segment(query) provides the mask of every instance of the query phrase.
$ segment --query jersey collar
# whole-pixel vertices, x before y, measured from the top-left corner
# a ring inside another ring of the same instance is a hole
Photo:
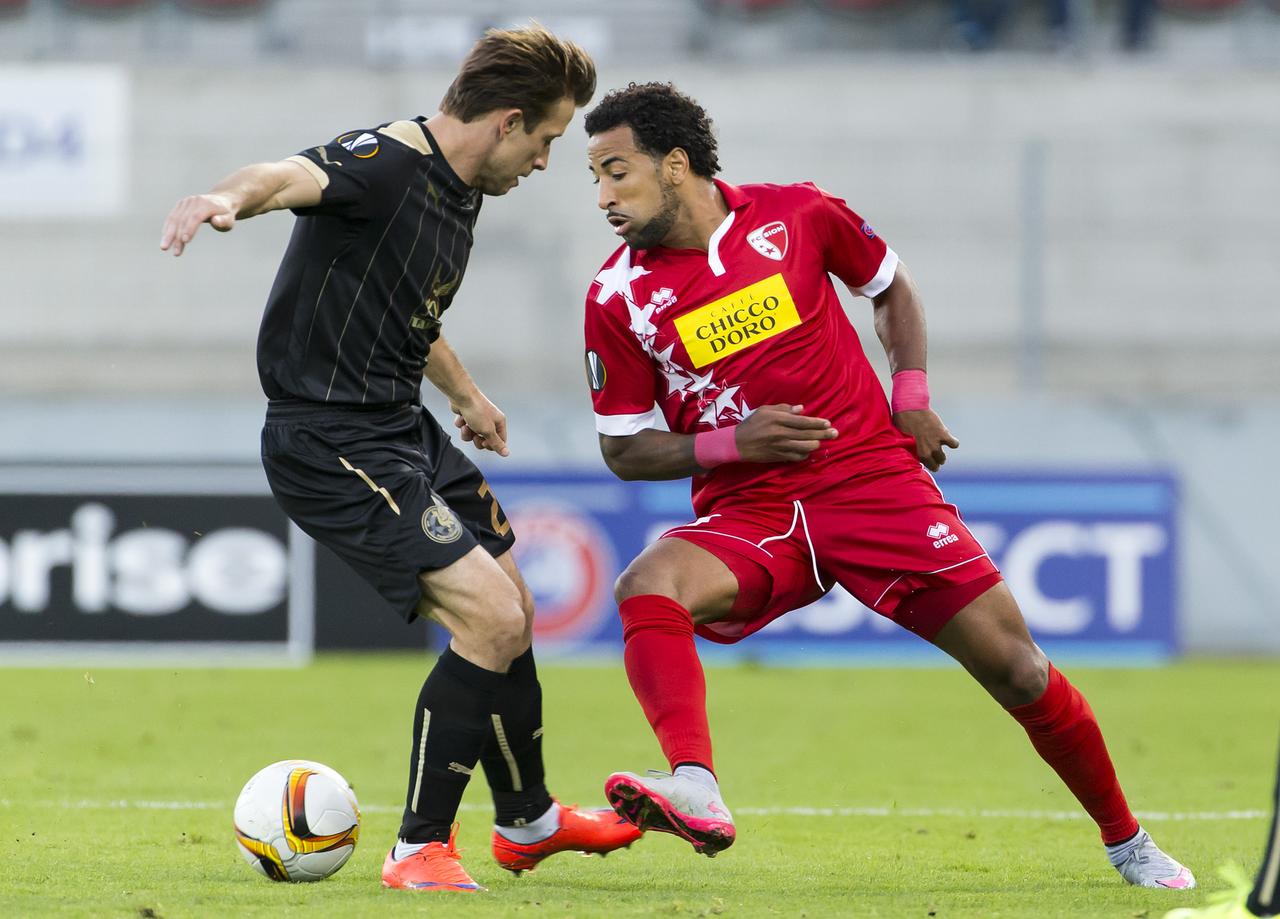
[[[452,166],[441,151],[436,140],[426,124],[427,116],[419,116],[415,120],[418,124],[433,153],[435,160],[441,167],[440,171],[448,186],[460,194],[465,195],[473,191],[472,187],[467,184],[457,175]]]
[[[748,196],[737,186],[717,178],[713,180],[723,197],[731,213],[732,212],[750,203]]]
[[[735,222],[737,212],[751,203],[751,199],[738,187],[722,180],[713,178],[713,182],[722,195],[729,210],[723,221],[713,232],[709,240],[706,255],[708,266],[715,276],[720,277],[727,272],[719,255],[719,244]],[[658,247],[668,252],[693,254],[702,252],[701,248],[673,249],[666,247]]]
[[[723,221],[712,234],[708,243],[707,255],[708,265],[715,276],[721,277],[727,272],[719,255],[719,244],[735,222],[736,212],[747,205],[750,199],[736,186],[718,179],[713,179],[729,208],[729,212]]]

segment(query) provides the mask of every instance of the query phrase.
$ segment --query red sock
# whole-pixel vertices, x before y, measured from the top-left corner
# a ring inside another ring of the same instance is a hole
[[[624,633],[624,663],[630,684],[672,768],[681,763],[698,763],[713,771],[711,743],[706,710],[705,678],[695,647],[692,617],[688,610],[670,598],[658,595],[641,595],[625,599],[619,607]]]
[[[1041,698],[1033,703],[1009,709],[1009,713],[1025,728],[1036,751],[1056,772],[1098,825],[1105,845],[1120,842],[1138,832],[1138,822],[1130,811],[1118,781],[1095,716],[1086,700],[1067,679],[1050,664],[1048,686]]]

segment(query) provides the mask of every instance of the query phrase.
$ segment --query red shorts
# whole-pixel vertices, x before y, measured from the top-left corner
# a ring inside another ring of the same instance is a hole
[[[997,568],[922,466],[840,483],[818,496],[795,501],[764,495],[759,502],[731,500],[720,502],[711,514],[667,531],[661,538],[681,538],[711,552],[732,570],[740,590],[729,618],[696,627],[700,636],[717,642],[733,643],[760,629],[779,616],[813,602],[838,583],[870,609],[930,639],[962,607],[1000,580]],[[961,585],[972,585],[977,592],[963,590]]]

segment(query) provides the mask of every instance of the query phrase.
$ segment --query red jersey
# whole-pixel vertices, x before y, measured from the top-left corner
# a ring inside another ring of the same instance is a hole
[[[624,244],[606,263],[588,290],[585,321],[586,358],[598,432],[622,437],[659,424],[659,412],[670,431],[691,434],[741,422],[758,406],[782,403],[802,405],[804,414],[828,419],[840,434],[799,463],[730,463],[693,478],[693,507],[702,516],[722,499],[745,492],[802,497],[858,475],[917,464],[913,440],[893,426],[885,394],[841,306],[829,275],[835,275],[857,293],[874,298],[893,281],[899,258],[844,202],[811,184],[735,186],[716,180],[730,212],[710,238],[708,249],[632,249]]]

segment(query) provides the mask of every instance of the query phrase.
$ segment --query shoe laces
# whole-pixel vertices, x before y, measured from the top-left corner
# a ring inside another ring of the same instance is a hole
[[[1146,865],[1154,861],[1160,861],[1160,853],[1151,851],[1148,846],[1142,845],[1135,849],[1130,857],[1136,863],[1140,865]]]
[[[454,822],[451,826],[448,841],[445,843],[437,843],[440,847],[439,852],[443,855],[457,860],[461,860],[461,850],[456,845],[456,838],[460,823]]]
[[[1175,865],[1174,861],[1155,845],[1153,840],[1148,836],[1130,852],[1129,859],[1139,865],[1158,864],[1164,863],[1170,867]]]

